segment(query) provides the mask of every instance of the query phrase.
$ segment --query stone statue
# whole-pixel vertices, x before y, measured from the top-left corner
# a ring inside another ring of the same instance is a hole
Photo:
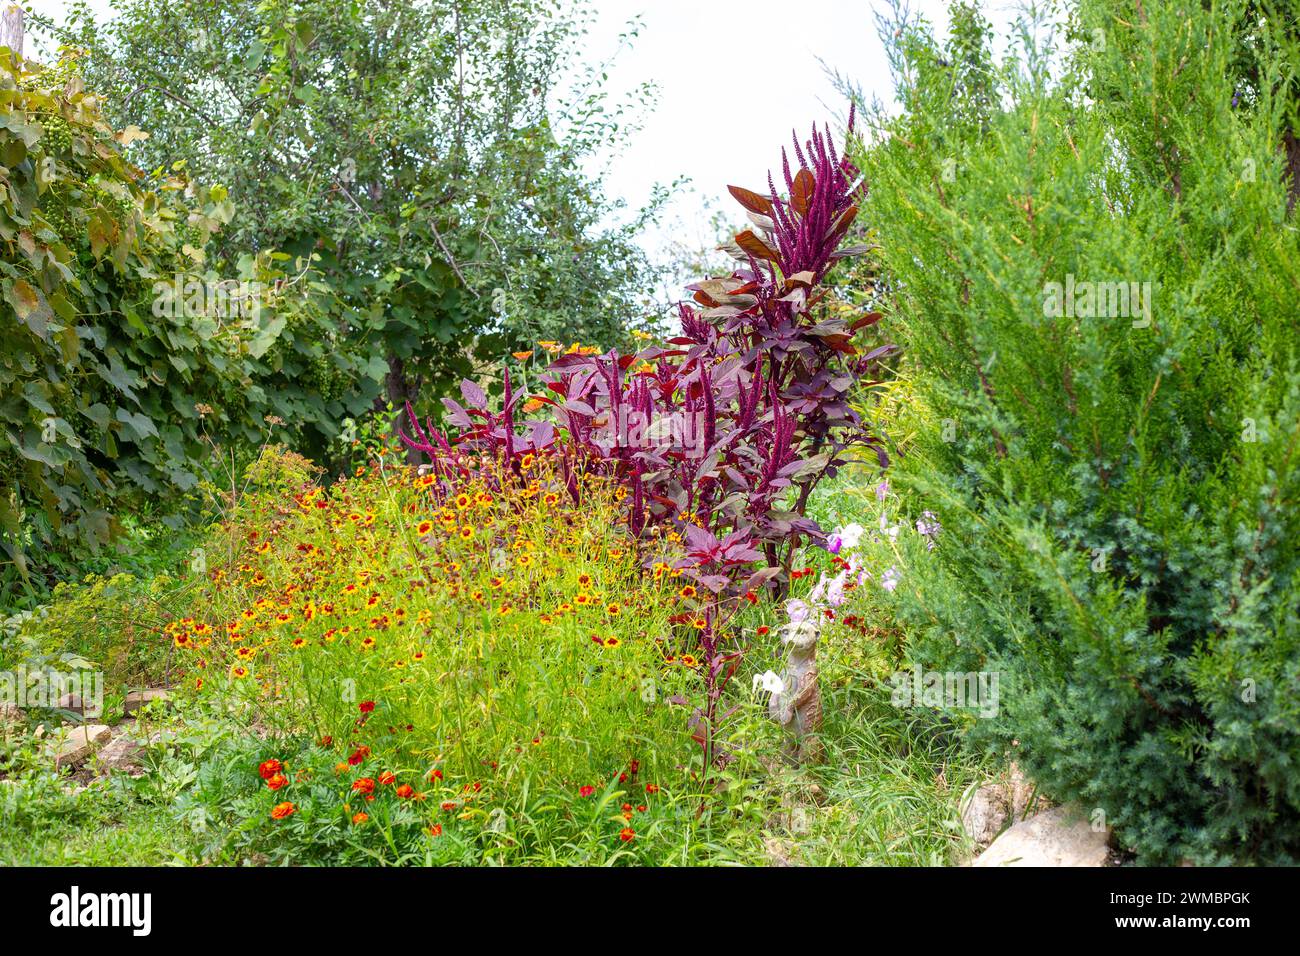
[[[799,763],[820,763],[824,755],[820,739],[816,736],[821,729],[822,711],[817,679],[816,650],[819,628],[813,620],[806,619],[786,625],[782,630],[782,641],[789,649],[787,668],[781,678],[782,691],[773,694],[769,703],[769,714],[793,736],[793,749]]]

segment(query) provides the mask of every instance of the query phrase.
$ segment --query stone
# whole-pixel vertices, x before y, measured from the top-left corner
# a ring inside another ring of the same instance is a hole
[[[55,766],[59,769],[80,766],[100,745],[111,737],[111,729],[104,725],[93,724],[80,726],[73,729],[61,740],[55,758]]]
[[[167,688],[155,687],[131,691],[126,695],[124,705],[124,717],[132,717],[146,704],[156,701],[167,702],[170,698]]]
[[[968,790],[960,805],[960,818],[965,831],[976,845],[982,847],[992,843],[1003,830],[1011,818],[1011,804],[1006,788],[997,783],[988,783],[973,790]]]
[[[764,848],[771,865],[778,867],[788,867],[792,865],[790,848],[789,844],[775,837],[769,836],[763,839]]]
[[[1048,803],[1038,792],[1034,784],[1025,776],[1016,763],[1012,762],[1009,768],[1009,779],[1007,789],[1013,821],[1023,821],[1046,807]]]
[[[112,739],[99,752],[96,758],[96,764],[100,773],[104,774],[114,770],[129,772],[140,770],[142,765],[138,758],[144,748],[140,742],[124,734]]]
[[[84,715],[85,709],[85,704],[81,697],[74,693],[66,693],[57,699],[54,704],[54,708],[75,713],[79,715]]]
[[[1094,831],[1086,818],[1066,807],[1055,807],[1016,824],[1000,835],[971,865],[975,867],[997,867],[1002,866],[1099,867],[1105,865],[1108,859],[1110,830]]]

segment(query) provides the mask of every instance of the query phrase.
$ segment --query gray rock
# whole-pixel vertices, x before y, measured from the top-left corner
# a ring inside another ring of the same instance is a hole
[[[961,803],[960,814],[963,828],[977,846],[987,846],[1001,833],[1011,816],[1011,807],[1006,788],[997,783],[989,783],[967,792]]]
[[[124,703],[124,717],[130,717],[136,714],[144,705],[156,701],[169,701],[170,695],[166,688],[155,687],[132,691],[126,695]]]
[[[57,699],[54,703],[55,708],[72,712],[80,715],[84,715],[85,709],[85,704],[81,697],[74,693],[66,693]]]
[[[116,770],[131,772],[141,769],[142,765],[138,758],[144,748],[140,742],[126,735],[115,737],[101,749],[96,758],[96,762],[99,772],[103,774]]]
[[[55,757],[55,766],[59,769],[80,766],[100,745],[111,737],[110,727],[94,724],[75,727],[60,741]]]
[[[1107,861],[1110,830],[1095,831],[1086,819],[1064,807],[1056,807],[1016,824],[1000,836],[971,864],[975,867],[1020,866],[1089,867],[1104,866]]]
[[[1009,768],[1009,779],[1006,787],[1013,820],[1018,822],[1027,819],[1048,806],[1048,802],[1039,795],[1035,785],[1026,778],[1016,763],[1012,762]]]

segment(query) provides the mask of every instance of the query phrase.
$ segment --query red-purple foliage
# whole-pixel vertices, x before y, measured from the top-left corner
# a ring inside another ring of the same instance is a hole
[[[769,195],[729,186],[753,223],[725,247],[744,264],[730,275],[689,285],[694,302],[679,305],[681,333],[667,344],[629,355],[566,354],[541,376],[547,393],[531,397],[550,407],[545,417],[520,423],[517,412],[524,394],[513,390],[507,370],[502,408],[495,412],[477,384],[462,384],[465,405],[443,398],[458,436],[451,442],[430,426],[424,429],[407,406],[414,437],[401,436],[408,446],[429,454],[436,474],[445,477],[465,468],[464,452],[486,453],[510,464],[527,452],[555,455],[575,500],[580,494],[579,473],[611,474],[629,488],[628,530],[639,537],[653,526],[701,529],[710,541],[724,539],[765,560],[770,573],[786,568],[800,540],[823,541],[823,533],[805,511],[809,495],[823,477],[834,475],[852,446],[871,449],[883,468],[888,462],[881,440],[868,432],[847,399],[852,389],[893,346],[883,346],[861,355],[852,342],[856,332],[880,319],[874,312],[849,323],[817,308],[824,294],[819,288],[838,261],[865,249],[840,247],[857,214],[862,181],[852,162],[838,156],[828,131],[815,129],[806,144],[794,143],[797,172],[783,151],[784,197],[769,177]],[[691,575],[716,594],[736,580],[734,564],[723,571],[694,565]]]

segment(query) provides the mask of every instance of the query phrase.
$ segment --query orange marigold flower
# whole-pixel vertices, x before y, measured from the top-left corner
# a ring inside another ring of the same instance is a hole
[[[268,780],[272,777],[282,772],[283,766],[281,762],[277,759],[270,759],[259,764],[259,774],[264,780]]]
[[[645,787],[646,793],[652,795],[658,793],[660,789],[659,785],[652,783],[647,783]]]
[[[363,812],[359,812],[352,816],[352,823],[355,825],[363,824],[369,820],[369,815]]]
[[[271,812],[271,817],[276,820],[280,820],[292,815],[296,810],[295,806],[292,802],[286,801],[275,806]]]
[[[416,792],[412,786],[408,784],[400,784],[395,790],[395,794],[402,799],[409,799],[416,796]]]
[[[273,791],[280,789],[287,785],[289,781],[285,775],[281,773],[277,773],[266,780],[267,787]]]
[[[371,777],[360,778],[353,782],[352,786],[352,790],[363,795],[368,795],[374,792],[375,786],[375,780]]]
[[[434,824],[428,828],[428,833],[434,837],[440,837],[442,834],[442,824]]]
[[[629,827],[624,827],[619,834],[620,841],[625,842],[629,842],[635,838],[635,831]]]

